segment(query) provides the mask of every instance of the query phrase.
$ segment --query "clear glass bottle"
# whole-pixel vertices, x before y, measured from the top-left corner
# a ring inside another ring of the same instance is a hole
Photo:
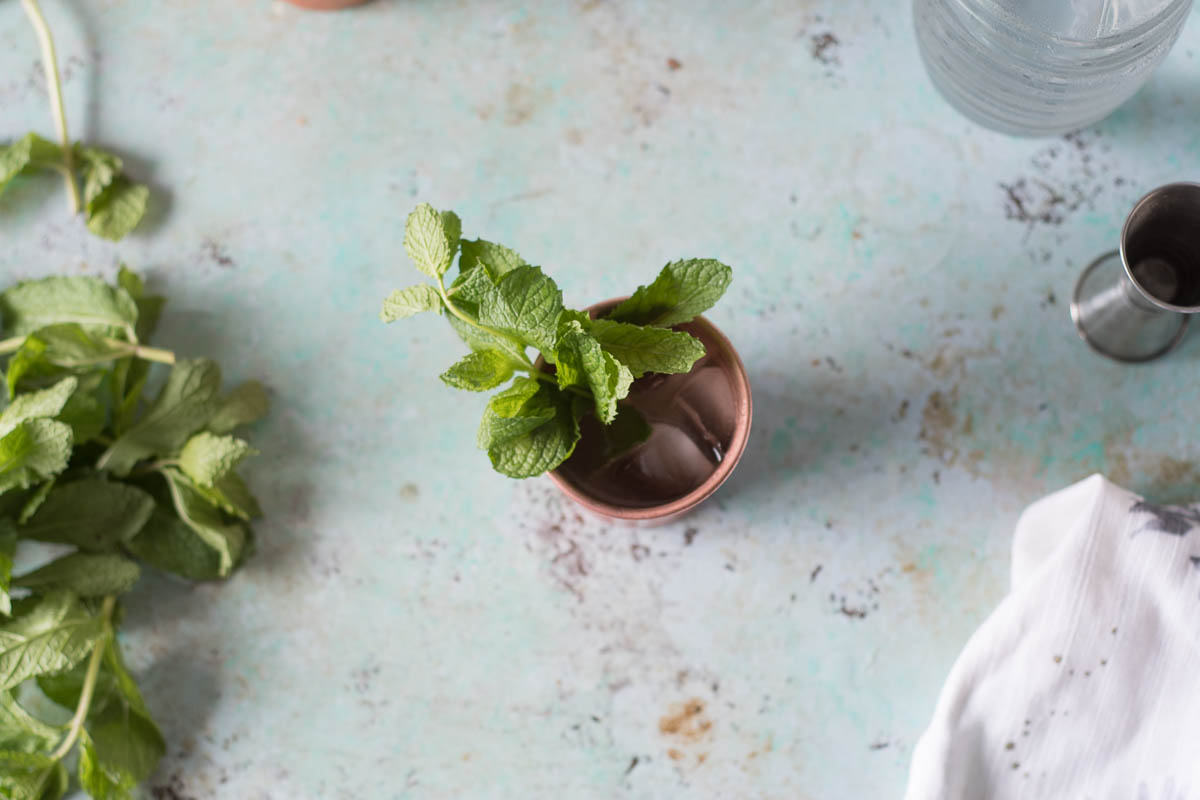
[[[919,49],[930,77],[947,100],[965,115],[988,127],[1008,133],[1042,135],[1067,132],[1096,122],[1109,114],[1136,92],[1170,50],[1190,12],[1193,0],[913,0],[914,22]]]

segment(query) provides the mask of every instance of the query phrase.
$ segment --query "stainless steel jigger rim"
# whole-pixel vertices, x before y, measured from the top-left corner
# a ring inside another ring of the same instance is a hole
[[[1115,353],[1103,347],[1091,337],[1083,326],[1079,304],[1079,296],[1089,275],[1104,262],[1115,256],[1120,259],[1128,277],[1133,280],[1122,250],[1112,250],[1105,253],[1094,260],[1084,269],[1076,283],[1070,304],[1070,314],[1079,337],[1095,352],[1106,357],[1120,362],[1133,364],[1144,363],[1158,359],[1175,348],[1183,339],[1187,331],[1191,318],[1190,314],[1179,312],[1180,322],[1179,329],[1173,338],[1158,350],[1143,356],[1135,357]],[[1135,282],[1135,286],[1142,295],[1146,294]],[[1125,239],[1122,235],[1122,247]]]
[[[1200,183],[1194,182],[1182,181],[1161,185],[1149,191],[1138,200],[1125,218],[1120,235],[1118,252],[1125,273],[1143,299],[1160,309],[1185,315],[1196,314],[1200,307],[1194,306],[1179,306],[1160,300],[1142,286],[1135,275],[1127,257],[1126,246],[1131,224],[1141,208],[1157,196],[1174,190],[1191,189],[1200,192]],[[1094,267],[1095,262],[1084,271],[1084,276]],[[1075,303],[1073,298],[1071,314],[1075,315]],[[1110,252],[1096,261],[1098,261],[1111,255]],[[1082,278],[1076,288],[1077,292],[1082,282]],[[1183,329],[1187,327],[1185,322]],[[1174,342],[1171,347],[1178,343]]]

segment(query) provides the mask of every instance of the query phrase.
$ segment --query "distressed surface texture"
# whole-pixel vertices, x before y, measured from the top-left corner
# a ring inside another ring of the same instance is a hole
[[[1191,495],[1200,474],[1200,441],[1190,435],[1200,394],[1200,335],[1161,363],[1132,369],[1095,358],[1075,336],[1066,307],[1078,271],[1115,242],[1124,214],[1147,188],[1200,175],[1200,106],[1195,100],[1200,24],[1195,15],[1165,65],[1130,103],[1102,124],[1062,139],[1009,139],[959,118],[924,79],[904,2],[518,2],[378,0],[351,12],[316,14],[265,1],[44,0],[59,41],[73,132],[118,151],[154,191],[148,222],[120,246],[88,237],[53,177],[23,181],[0,197],[4,279],[65,272],[110,275],[124,258],[172,297],[160,340],[184,354],[216,356],[231,378],[263,378],[277,403],[253,438],[264,454],[248,470],[267,512],[257,557],[227,585],[190,586],[151,576],[130,597],[126,644],[172,746],[152,786],[154,798],[893,798],[901,792],[912,747],[954,656],[1006,589],[1011,530],[1021,507],[1095,470],[1161,501]],[[556,276],[572,306],[626,293],[675,258],[707,255],[734,265],[734,287],[710,317],[737,345],[753,380],[756,414],[751,444],[739,469],[712,501],[684,521],[636,531],[582,518],[545,479],[514,483],[494,474],[474,444],[482,397],[449,389],[435,377],[464,351],[445,322],[430,315],[384,328],[376,317],[385,294],[419,279],[401,250],[403,216],[421,199],[460,212],[467,234],[505,242]],[[34,42],[17,3],[0,4],[0,139],[51,129]]]

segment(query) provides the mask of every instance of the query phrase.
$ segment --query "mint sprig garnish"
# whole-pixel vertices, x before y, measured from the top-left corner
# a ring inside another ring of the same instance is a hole
[[[95,799],[132,800],[136,786],[152,773],[167,746],[121,654],[118,639],[120,600],[147,566],[199,581],[228,577],[252,552],[251,520],[259,515],[258,505],[235,469],[255,451],[236,433],[268,410],[265,388],[253,381],[222,394],[219,368],[207,359],[177,359],[174,353],[147,345],[165,299],[149,294],[140,277],[122,267],[115,286],[91,277],[55,277],[20,283],[0,293],[0,358],[7,358],[5,388],[0,397],[0,797],[24,800],[57,800],[69,789],[73,767],[80,787]],[[14,570],[22,546],[34,541],[55,544],[66,552],[35,568]],[[62,726],[39,718],[28,700],[37,693],[62,708]],[[170,370],[153,400],[142,397],[154,362]]]
[[[648,427],[632,408],[622,405],[636,379],[650,373],[686,373],[705,353],[703,344],[688,333],[670,328],[688,322],[713,305],[727,289],[733,273],[729,267],[709,258],[670,262],[651,285],[640,287],[603,320],[564,306],[560,289],[550,277],[509,248],[486,240],[462,240],[459,216],[422,203],[408,217],[403,245],[417,269],[434,280],[394,291],[384,302],[380,318],[388,323],[427,311],[442,313],[472,351],[440,375],[445,384],[470,391],[487,391],[512,382],[489,400],[476,439],[498,472],[513,478],[532,477],[556,468],[571,455],[580,437],[580,420],[589,413],[606,426],[605,450],[613,453],[648,436]],[[457,256],[458,274],[447,287],[445,278]],[[537,368],[530,347],[548,367]]]
[[[88,228],[94,235],[118,241],[135,228],[145,214],[150,190],[145,185],[137,184],[122,174],[123,161],[115,155],[80,143],[72,144],[68,131],[55,49],[52,36],[36,0],[21,1],[38,38],[58,143],[52,142],[32,132],[6,147],[0,147],[0,193],[19,175],[48,170],[60,173],[66,184],[71,215],[83,213]]]

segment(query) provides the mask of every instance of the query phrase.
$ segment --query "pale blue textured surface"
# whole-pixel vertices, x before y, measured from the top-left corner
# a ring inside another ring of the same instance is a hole
[[[1069,139],[1019,140],[992,134],[959,119],[924,80],[903,2],[518,3],[378,0],[356,11],[324,16],[265,2],[44,1],[59,40],[73,133],[116,149],[155,190],[151,220],[117,247],[89,237],[66,213],[57,179],[26,181],[0,198],[5,279],[67,271],[111,275],[119,258],[145,269],[171,298],[161,341],[185,354],[216,356],[231,377],[265,379],[277,406],[252,437],[264,453],[249,470],[266,510],[257,558],[228,584],[193,587],[149,577],[130,599],[126,644],[172,747],[153,786],[165,798],[897,797],[912,749],[956,652],[1006,590],[1010,531],[1022,506],[1095,470],[1162,499],[1194,492],[1200,336],[1155,366],[1129,368],[1100,361],[1076,339],[1065,306],[1079,269],[1110,247],[1133,200],[1158,183],[1200,177],[1199,13],[1160,72],[1110,120]],[[482,397],[451,391],[435,378],[462,350],[446,323],[431,316],[384,328],[375,317],[384,294],[417,278],[401,249],[403,216],[420,199],[459,211],[467,234],[506,242],[553,273],[575,306],[626,292],[678,256],[715,256],[735,267],[734,288],[710,316],[738,346],[755,386],[755,431],[741,467],[711,503],[678,524],[637,532],[584,519],[544,480],[515,483],[493,474],[473,443]],[[51,127],[31,36],[17,2],[0,4],[0,140]],[[677,727],[670,716],[694,699],[704,711]]]

